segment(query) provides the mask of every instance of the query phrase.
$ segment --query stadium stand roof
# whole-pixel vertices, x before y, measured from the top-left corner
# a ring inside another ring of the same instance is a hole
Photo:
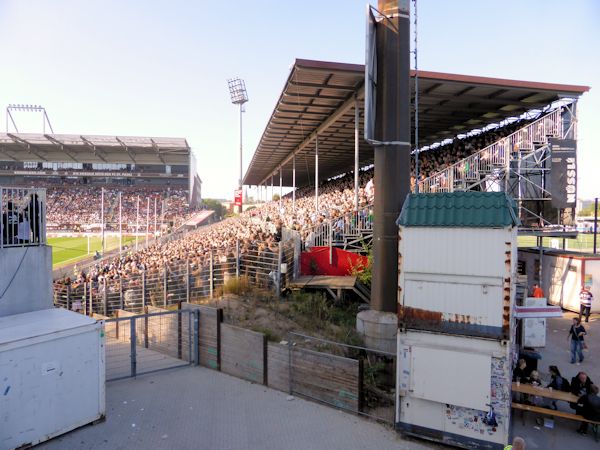
[[[355,97],[358,101],[361,168],[373,163],[373,148],[363,140],[364,94],[364,65],[296,59],[282,92],[262,136],[243,181],[245,185],[257,185],[267,182],[275,174],[275,184],[279,183],[279,167],[283,169],[283,185],[292,187],[292,156],[296,154],[296,187],[313,184],[315,165],[315,135],[319,135],[319,179],[326,179],[354,169],[354,117]],[[501,79],[423,71],[419,71],[419,145],[423,146],[533,110],[542,108],[561,98],[575,98],[588,91],[590,87]],[[414,92],[414,71],[411,77]]]
[[[5,133],[0,133],[0,160],[25,161],[95,163],[103,163],[185,165],[189,164],[191,150],[186,140],[182,138],[136,137],[91,135],[57,134]]]

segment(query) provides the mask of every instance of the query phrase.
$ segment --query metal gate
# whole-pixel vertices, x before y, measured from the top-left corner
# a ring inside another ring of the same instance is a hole
[[[198,364],[198,310],[179,310],[152,313],[107,319],[103,321],[106,355],[106,380],[110,381],[182,366]]]

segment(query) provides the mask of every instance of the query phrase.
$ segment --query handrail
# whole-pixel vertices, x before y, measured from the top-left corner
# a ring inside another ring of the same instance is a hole
[[[46,189],[40,188],[29,188],[0,186],[0,248],[32,246],[41,246],[46,244]]]
[[[458,181],[465,187],[468,180],[480,180],[480,174],[491,174],[496,171],[500,173],[507,168],[512,154],[521,150],[533,150],[535,143],[546,142],[547,136],[561,136],[562,132],[561,127],[562,122],[561,118],[562,108],[557,109],[484,148],[419,182],[419,192],[453,192]]]
[[[359,236],[366,232],[372,232],[373,228],[372,210],[373,206],[369,205],[357,211],[352,211],[336,217],[328,219],[315,225],[306,237],[304,242],[307,247],[319,246],[324,247],[329,247],[330,264],[332,260],[332,251],[333,247],[343,243],[345,237],[352,236]]]

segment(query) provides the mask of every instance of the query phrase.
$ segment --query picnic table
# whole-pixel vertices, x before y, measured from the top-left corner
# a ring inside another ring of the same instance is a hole
[[[513,409],[519,409],[522,413],[523,424],[525,424],[525,411],[544,415],[591,423],[594,437],[597,442],[600,438],[600,422],[596,422],[591,420],[586,419],[582,416],[577,414],[552,409],[513,401],[511,405]],[[550,399],[554,401],[563,401],[571,403],[577,403],[578,397],[572,393],[523,383],[519,384],[514,382],[512,384],[512,391],[532,396],[536,396]]]

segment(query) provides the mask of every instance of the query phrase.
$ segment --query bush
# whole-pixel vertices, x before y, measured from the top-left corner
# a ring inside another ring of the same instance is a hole
[[[366,265],[359,261],[354,265],[351,266],[351,275],[356,276],[359,281],[368,288],[370,289],[372,280],[373,253],[372,247],[367,249],[367,256],[368,260]]]
[[[233,294],[241,295],[249,293],[252,289],[249,281],[246,276],[241,276],[230,278],[223,286],[223,293],[226,294],[226,293]]]

